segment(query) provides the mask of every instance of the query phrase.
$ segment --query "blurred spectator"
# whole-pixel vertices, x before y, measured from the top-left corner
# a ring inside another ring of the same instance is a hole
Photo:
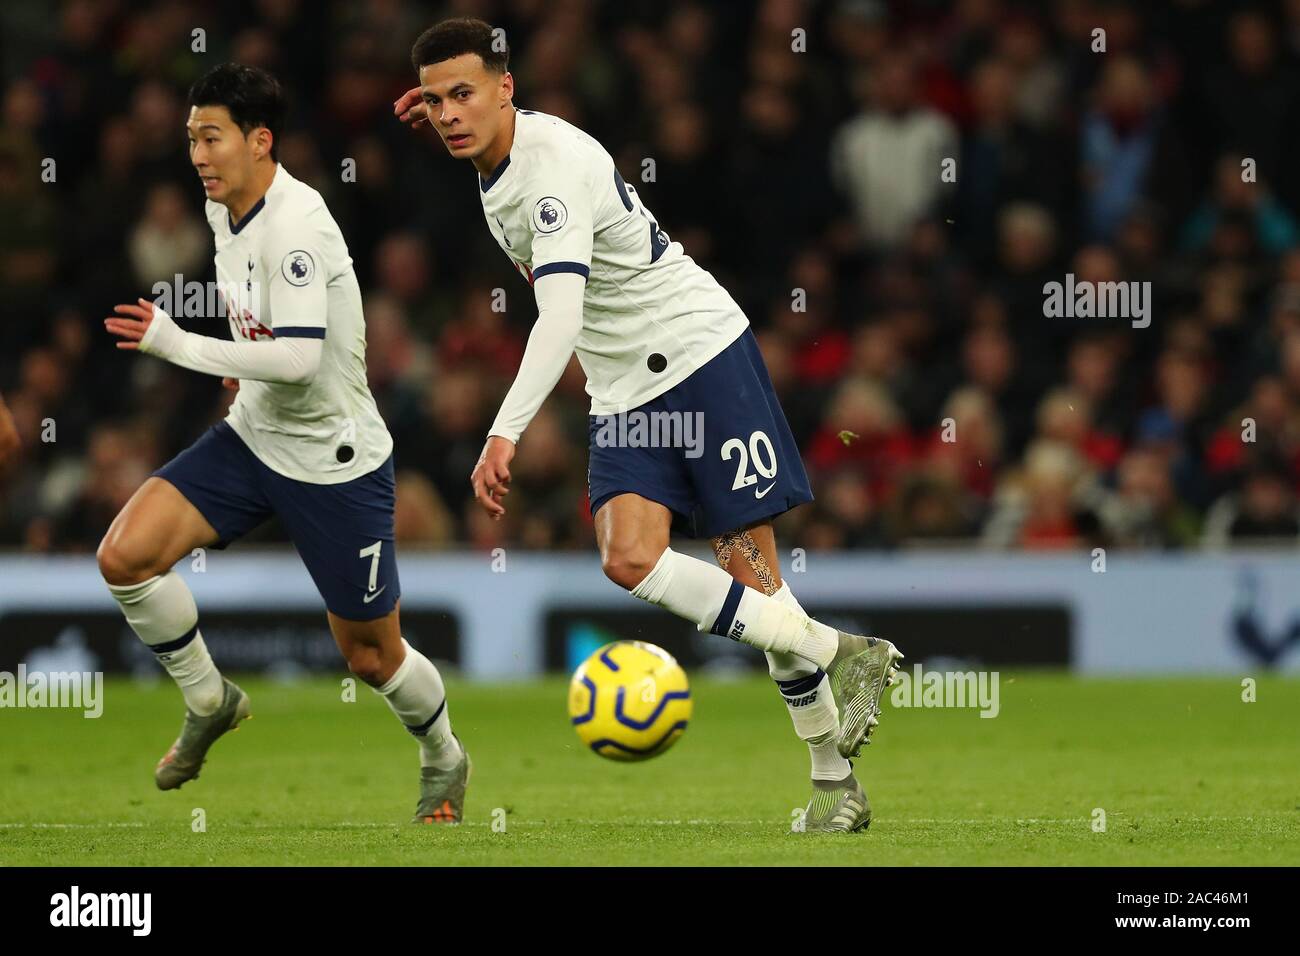
[[[13,144],[6,145],[4,136],[0,136],[0,299],[4,313],[16,315],[34,306],[54,275],[56,264],[56,210],[51,204],[50,190],[39,182],[36,155]]]
[[[1037,408],[1037,437],[1060,443],[1074,449],[1085,462],[1102,474],[1111,471],[1118,462],[1122,452],[1122,444],[1116,436],[1102,433],[1094,429],[1090,404],[1082,393],[1069,388],[1055,388],[1043,398]]]
[[[1289,183],[1292,178],[1287,158],[1295,136],[1294,125],[1300,92],[1294,62],[1279,58],[1277,27],[1260,8],[1247,8],[1234,13],[1229,23],[1226,38],[1226,61],[1211,66],[1204,80],[1207,130],[1220,147],[1237,151],[1254,159],[1261,179],[1277,183]],[[1299,194],[1293,185],[1289,194],[1293,204]]]
[[[898,491],[893,498],[886,522],[889,539],[896,543],[940,543],[950,546],[959,539],[969,537],[978,526],[978,514],[970,499],[950,475],[931,471],[916,471],[904,478]]]
[[[131,263],[135,277],[143,288],[147,289],[160,281],[171,284],[175,276],[183,276],[182,281],[191,281],[205,271],[211,248],[211,233],[204,223],[190,215],[179,187],[171,183],[164,183],[153,188],[146,199],[143,217],[130,236],[129,245]]]
[[[1157,402],[1142,413],[1137,421],[1136,436],[1138,441],[1156,444],[1169,455],[1175,483],[1181,497],[1199,507],[1206,507],[1210,495],[1203,456],[1208,427],[1207,388],[1204,366],[1198,358],[1183,351],[1167,350],[1157,359],[1155,383]]]
[[[1129,452],[1119,464],[1117,492],[1107,500],[1103,510],[1105,523],[1118,546],[1169,549],[1192,547],[1196,542],[1200,532],[1198,515],[1177,497],[1165,456],[1153,449],[1140,447]]]
[[[1290,249],[1300,236],[1294,216],[1273,197],[1264,183],[1244,180],[1243,156],[1232,154],[1221,158],[1215,168],[1215,189],[1212,198],[1200,205],[1183,230],[1182,242],[1185,250],[1199,252],[1212,248],[1222,250],[1224,242],[1223,230],[1239,225],[1245,230],[1246,238],[1254,247],[1269,255],[1277,255]]]
[[[1261,457],[1248,470],[1240,490],[1228,493],[1213,504],[1207,515],[1205,529],[1205,542],[1208,547],[1221,547],[1227,543],[1258,540],[1293,546],[1300,535],[1300,517],[1293,482],[1288,470],[1283,464]]]
[[[1002,467],[1003,455],[1003,428],[995,405],[981,388],[968,386],[955,390],[944,405],[941,424],[931,435],[923,455],[931,475],[941,476],[963,490],[972,500],[969,506],[980,517],[994,491],[996,479]]]
[[[1111,240],[1140,199],[1177,178],[1182,149],[1174,138],[1147,67],[1134,56],[1126,54],[1108,54],[1095,93],[1095,104],[1082,119],[1080,136],[1086,226],[1090,239]]]
[[[72,550],[88,550],[87,543],[97,540],[143,482],[149,477],[155,461],[146,438],[118,426],[99,426],[92,432],[86,456],[84,479],[80,481],[80,492],[55,525],[53,546]]]
[[[863,112],[837,131],[831,153],[836,184],[849,196],[861,235],[870,246],[887,247],[899,244],[915,223],[935,209],[945,188],[940,176],[943,161],[959,156],[956,129],[946,117],[918,101],[914,66],[905,53],[889,52],[873,67],[863,101]]]
[[[1252,456],[1266,454],[1287,469],[1295,486],[1300,488],[1300,412],[1281,379],[1275,376],[1264,376],[1254,382],[1248,400],[1227,415],[1221,428],[1212,435],[1206,447],[1207,472],[1218,489],[1234,487],[1241,478]]]
[[[1034,443],[1026,453],[1023,466],[1006,480],[997,492],[995,510],[986,525],[983,538],[986,544],[999,547],[1014,547],[1032,550],[1094,547],[1105,542],[1097,512],[1095,489],[1081,458],[1075,450],[1058,442],[1045,440]]]
[[[898,476],[913,457],[913,443],[897,407],[879,384],[866,379],[849,378],[836,390],[821,426],[805,450],[805,459],[814,470],[827,472],[847,466],[856,466],[860,480],[878,501],[888,497]]]
[[[429,479],[419,472],[403,469],[396,474],[395,538],[401,546],[413,545],[423,548],[446,548],[453,544],[455,537],[455,525],[451,513]]]
[[[958,229],[967,236],[972,251],[990,248],[995,237],[996,212],[1007,203],[1018,200],[1037,202],[1048,208],[1065,209],[1070,191],[1070,167],[1065,150],[1052,134],[1030,124],[1018,116],[1016,100],[1019,79],[1012,64],[1001,59],[989,59],[980,64],[971,75],[972,127],[962,140],[956,203]]]
[[[1133,419],[1135,397],[1120,376],[1120,358],[1117,349],[1110,336],[1084,335],[1072,342],[1067,353],[1065,378],[1068,386],[1080,394],[1089,404],[1094,425],[1099,431],[1121,439],[1129,433]]]
[[[1016,349],[1006,331],[997,326],[974,327],[962,342],[962,384],[979,389],[996,405],[1006,449],[1014,458],[1028,440],[1031,428],[1031,394],[1024,378],[1019,373]]]
[[[395,299],[405,311],[414,329],[423,336],[431,336],[443,315],[433,295],[431,273],[434,266],[427,243],[420,235],[413,233],[393,233],[381,240],[375,252],[374,276],[379,291]]]
[[[1043,25],[1030,15],[1012,15],[999,29],[996,40],[998,54],[1014,72],[1015,83],[1014,90],[1016,113],[1021,120],[1038,129],[1054,128],[1062,124],[1065,113],[1067,91],[1067,77],[1062,64],[1052,53]]]

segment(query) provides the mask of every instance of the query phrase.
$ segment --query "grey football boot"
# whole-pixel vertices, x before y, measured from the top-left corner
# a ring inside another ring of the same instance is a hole
[[[864,831],[869,827],[871,820],[871,808],[866,793],[851,772],[841,781],[813,780],[813,792],[802,820],[802,831],[841,833]]]
[[[156,784],[160,790],[176,789],[189,780],[197,778],[208,751],[218,738],[228,731],[236,729],[239,722],[251,716],[249,696],[236,685],[223,677],[223,698],[221,704],[212,715],[198,716],[188,709],[180,735],[157,765],[155,771]]]
[[[881,638],[864,637],[839,631],[839,649],[826,671],[840,716],[840,729],[836,740],[838,752],[846,758],[857,757],[879,721],[881,699],[885,686],[891,683],[903,654],[890,642]]]
[[[456,766],[444,771],[434,767],[421,767],[420,798],[412,823],[423,824],[458,824],[462,822],[465,794],[472,768],[472,763],[466,749],[453,732],[462,751],[462,759]]]

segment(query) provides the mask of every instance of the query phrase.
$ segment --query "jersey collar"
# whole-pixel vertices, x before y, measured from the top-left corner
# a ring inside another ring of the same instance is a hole
[[[288,174],[278,162],[272,181],[263,197],[246,213],[239,222],[235,223],[228,213],[228,222],[231,235],[238,235],[266,205],[266,198],[276,191],[276,187],[285,181]]]
[[[509,166],[511,158],[509,153],[498,165],[487,179],[480,178],[481,191],[485,193],[499,180]]]
[[[485,193],[500,179],[510,165],[512,155],[508,155],[501,161],[488,178],[484,179],[480,176],[480,183],[481,191]],[[512,147],[519,144],[520,125],[517,121],[515,127],[515,139]],[[522,111],[515,107],[514,111],[517,118],[520,114],[532,116],[531,111]]]
[[[232,235],[238,235],[242,230],[265,206],[265,196],[263,196],[237,224],[230,217],[228,212],[229,229]]]

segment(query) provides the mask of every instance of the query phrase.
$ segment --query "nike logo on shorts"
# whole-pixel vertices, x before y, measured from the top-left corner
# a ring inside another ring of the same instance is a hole
[[[385,585],[376,591],[363,597],[363,603],[368,604],[380,595],[386,589],[387,585]]]
[[[755,491],[755,495],[756,499],[760,499],[766,495],[774,486],[775,481],[766,488],[761,491]]]

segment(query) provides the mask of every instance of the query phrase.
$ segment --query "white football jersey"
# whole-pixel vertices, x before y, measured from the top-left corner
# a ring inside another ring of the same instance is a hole
[[[530,283],[552,272],[572,272],[586,276],[582,328],[575,350],[586,375],[592,415],[613,414],[641,405],[675,386],[733,342],[750,324],[740,308],[722,286],[664,233],[633,187],[623,181],[609,153],[591,136],[555,116],[517,109],[512,150],[488,179],[479,178],[480,196],[488,226],[503,250]]]
[[[311,384],[295,385],[243,380],[226,421],[264,464],[286,477],[315,484],[337,484],[365,475],[385,463],[394,445],[368,388],[365,361],[365,330],[360,291],[343,236],[318,191],[294,178],[280,165],[264,198],[236,225],[225,207],[208,200],[205,213],[215,236],[217,279],[224,293],[232,334],[236,342],[295,336],[324,339],[320,365]]]

